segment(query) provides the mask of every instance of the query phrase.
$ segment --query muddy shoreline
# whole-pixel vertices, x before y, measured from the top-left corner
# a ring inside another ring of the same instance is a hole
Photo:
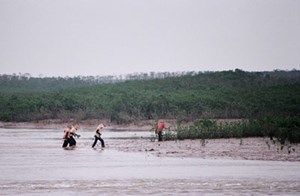
[[[224,139],[208,139],[204,142],[198,139],[194,140],[182,140],[157,142],[157,140],[153,142],[148,138],[137,138],[133,139],[112,139],[107,141],[107,148],[108,148],[124,152],[141,152],[160,157],[193,157],[207,159],[229,159],[252,160],[286,161],[300,161],[300,144],[287,144],[281,147],[280,142],[272,141],[268,138],[248,138],[238,139],[234,138]],[[135,131],[151,131],[153,121],[144,121],[139,124],[121,125],[110,124],[108,121],[102,120],[89,120],[80,123],[82,131],[89,130],[93,130],[100,123],[106,124],[107,132],[110,129],[114,129],[114,131],[124,131],[128,130]],[[66,123],[53,120],[46,120],[48,121],[16,123],[10,122],[8,123],[4,122],[0,122],[0,128],[13,129],[58,129],[63,130],[70,122]],[[105,139],[105,131],[103,137]],[[168,123],[173,123],[169,121]]]
[[[208,159],[221,159],[244,160],[256,160],[279,161],[300,161],[300,144],[291,144],[285,145],[281,150],[281,145],[277,142],[270,141],[266,138],[242,138],[242,145],[240,139],[232,138],[228,138],[226,139],[212,139],[206,140],[204,146],[202,141],[198,139],[194,140],[180,140],[174,141],[152,142],[148,139],[133,139],[118,141],[111,141],[108,144],[110,148],[125,152],[143,152],[160,157],[190,157]]]

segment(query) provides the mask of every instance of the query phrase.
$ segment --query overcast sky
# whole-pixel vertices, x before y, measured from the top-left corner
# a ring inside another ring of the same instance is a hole
[[[184,71],[206,71],[229,70],[239,68],[248,71],[259,71],[279,69],[287,70],[300,69],[300,0],[295,0],[0,0],[0,74],[29,73],[34,76],[41,74],[45,76],[108,75],[112,74],[116,75],[139,72]]]

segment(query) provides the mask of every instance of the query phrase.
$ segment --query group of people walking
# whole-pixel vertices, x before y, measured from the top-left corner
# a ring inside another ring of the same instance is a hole
[[[64,131],[63,141],[64,140],[62,147],[65,148],[69,148],[67,147],[73,148],[76,146],[76,142],[75,138],[79,138],[81,136],[75,132],[80,128],[78,124],[74,124],[76,125],[67,126],[67,127]],[[94,141],[92,145],[92,148],[94,148],[99,140],[103,149],[105,146],[104,140],[101,137],[104,126],[105,128],[104,124],[99,124],[96,129],[96,131],[94,137]],[[155,132],[158,136],[158,141],[162,141],[162,132],[165,127],[164,121],[160,120],[155,127]]]
[[[62,147],[65,148],[69,148],[67,147],[73,148],[76,146],[76,142],[75,137],[78,138],[81,136],[77,134],[76,131],[80,128],[78,124],[75,125],[67,126],[68,127],[64,130],[63,143]],[[96,130],[94,137],[94,141],[92,147],[93,148],[96,146],[98,139],[101,143],[102,148],[106,147],[105,146],[104,140],[101,137],[104,126],[103,124],[99,124]]]

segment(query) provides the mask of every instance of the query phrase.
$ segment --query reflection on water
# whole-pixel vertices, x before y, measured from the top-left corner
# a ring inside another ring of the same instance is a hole
[[[180,194],[191,195],[203,194],[208,195],[254,195],[258,194],[287,195],[300,195],[300,162],[286,162],[231,160],[212,160],[193,158],[170,158],[154,157],[145,153],[129,153],[119,152],[108,148],[92,150],[93,131],[83,131],[79,133],[83,136],[78,140],[78,147],[74,150],[65,150],[61,149],[62,141],[62,130],[32,129],[0,129],[1,136],[0,141],[0,195],[86,195],[97,195],[101,194],[112,195],[142,195],[146,194],[161,195],[176,195]],[[104,138],[107,144],[116,138],[120,139],[130,137],[149,137],[151,132],[121,132],[107,131]]]

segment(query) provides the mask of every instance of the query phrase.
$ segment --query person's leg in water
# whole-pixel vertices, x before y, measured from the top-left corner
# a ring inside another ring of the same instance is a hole
[[[95,135],[94,138],[95,136],[94,142],[92,146],[92,148],[94,148],[97,142],[98,139]]]
[[[62,147],[65,148],[68,146],[69,142],[69,140],[67,139],[65,139],[63,144]]]
[[[106,147],[105,146],[104,140],[100,137],[98,139],[100,140],[102,148]]]
[[[75,146],[76,146],[76,141],[73,136],[70,136],[70,140],[69,144],[70,142],[70,147]]]
[[[162,131],[159,131],[158,134],[158,141],[162,141]]]
[[[76,141],[74,137],[72,137],[73,141],[73,145],[76,146]]]

